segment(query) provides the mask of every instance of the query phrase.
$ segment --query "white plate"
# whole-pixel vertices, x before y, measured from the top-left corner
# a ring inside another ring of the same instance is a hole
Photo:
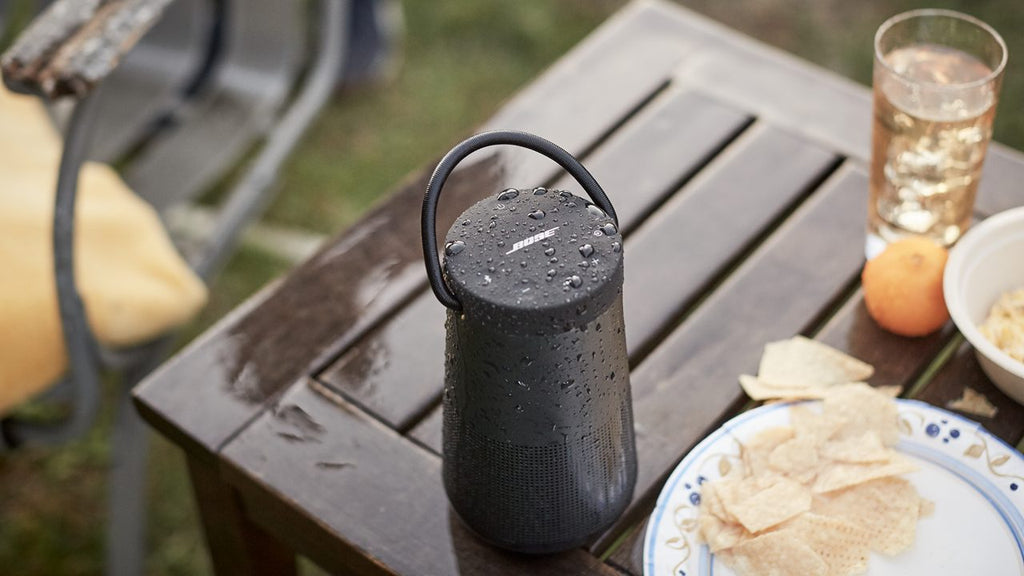
[[[935,502],[935,513],[920,520],[914,547],[893,558],[871,553],[868,574],[903,576],[947,574],[1024,575],[1024,459],[1022,455],[972,421],[918,401],[898,399],[901,439],[896,449],[916,460],[921,469],[906,476],[924,497]],[[739,462],[739,445],[763,429],[789,424],[789,404],[772,404],[739,415],[706,438],[685,457],[666,482],[649,523],[644,546],[644,575],[649,576],[734,575],[728,567],[716,562],[706,545],[700,544],[695,525],[702,483],[718,478]]]

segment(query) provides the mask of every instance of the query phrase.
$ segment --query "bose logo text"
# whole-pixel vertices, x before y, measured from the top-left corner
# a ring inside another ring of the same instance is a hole
[[[522,240],[515,242],[511,250],[505,253],[507,256],[523,248],[546,238],[552,237],[559,228],[560,227],[555,227],[548,230],[541,232]]]

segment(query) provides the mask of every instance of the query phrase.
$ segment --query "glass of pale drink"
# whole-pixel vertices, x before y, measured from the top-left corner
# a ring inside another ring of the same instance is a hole
[[[868,228],[866,250],[868,259],[880,253],[888,243],[907,236],[926,236],[947,247],[955,243],[969,226],[983,162],[989,140],[1007,53],[1005,42],[994,29],[973,17],[947,10],[916,10],[892,17],[879,28],[875,36],[874,111]]]

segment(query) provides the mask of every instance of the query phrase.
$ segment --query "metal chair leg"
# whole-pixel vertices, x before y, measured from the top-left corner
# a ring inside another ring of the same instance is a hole
[[[112,443],[112,464],[108,484],[108,499],[109,515],[107,529],[105,573],[109,576],[135,576],[143,573],[146,545],[146,491],[148,443],[148,429],[132,404],[131,392],[135,385],[159,365],[169,352],[174,342],[173,337],[167,336],[150,345],[143,351],[144,357],[128,368],[120,385],[116,409]]]
[[[148,432],[144,423],[133,407],[131,400],[131,387],[124,382],[118,396],[112,442],[112,463],[108,483],[108,500],[109,514],[107,529],[105,573],[109,576],[132,576],[142,574],[145,555],[146,514],[145,497]]]

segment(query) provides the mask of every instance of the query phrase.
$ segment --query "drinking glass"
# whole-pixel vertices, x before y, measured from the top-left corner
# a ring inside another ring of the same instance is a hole
[[[877,31],[874,44],[874,113],[868,225],[866,252],[869,259],[883,250],[888,243],[907,236],[926,236],[947,247],[956,242],[970,224],[980,175],[992,129],[997,100],[1007,56],[1006,43],[992,27],[973,17],[949,10],[927,9],[907,12],[888,19]]]

